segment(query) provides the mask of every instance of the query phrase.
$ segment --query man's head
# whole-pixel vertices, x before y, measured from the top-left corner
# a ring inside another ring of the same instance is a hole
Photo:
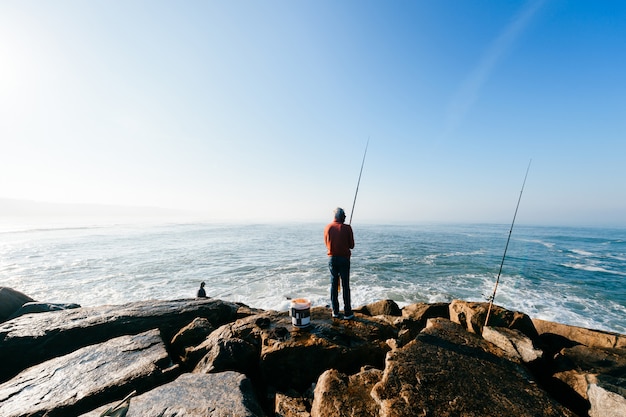
[[[335,220],[341,223],[342,223],[345,221],[346,217],[346,215],[343,209],[339,207],[334,210],[334,216]]]

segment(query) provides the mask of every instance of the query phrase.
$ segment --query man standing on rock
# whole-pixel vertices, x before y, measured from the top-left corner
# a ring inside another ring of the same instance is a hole
[[[341,208],[336,208],[334,212],[334,221],[330,223],[325,227],[324,236],[325,243],[328,250],[329,262],[329,267],[331,275],[331,284],[330,293],[333,318],[340,318],[338,294],[340,281],[343,288],[344,319],[350,320],[354,318],[351,306],[350,284],[349,279],[351,250],[355,246],[352,228],[349,224],[344,224],[346,217],[344,210]]]

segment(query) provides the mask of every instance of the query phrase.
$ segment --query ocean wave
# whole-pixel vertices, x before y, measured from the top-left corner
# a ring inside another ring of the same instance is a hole
[[[547,242],[541,240],[533,239],[517,239],[522,242],[535,243],[543,246],[549,249],[551,249],[555,247],[555,243]]]
[[[53,302],[75,302],[84,306],[122,303],[147,299],[194,298],[201,281],[205,281],[210,296],[244,303],[253,307],[276,310],[288,310],[289,298],[308,297],[316,307],[328,305],[329,275],[325,251],[317,224],[298,228],[283,226],[238,228],[229,226],[199,225],[124,226],[64,229],[27,233],[3,241],[0,250],[0,283],[24,292],[35,299]],[[502,241],[494,240],[492,230],[481,233],[481,227],[472,228],[471,236],[466,237],[442,227],[422,230],[418,227],[385,229],[362,227],[353,256],[351,279],[353,306],[358,306],[382,299],[394,299],[400,306],[420,302],[448,302],[456,299],[487,301],[493,290],[502,253]],[[550,243],[543,228],[523,228],[524,233],[509,250],[495,302],[506,308],[522,311],[534,317],[620,332],[626,328],[625,307],[605,300],[624,301],[615,297],[615,288],[621,288],[621,276],[625,276],[624,251],[612,245],[611,253],[596,242],[578,238],[566,228],[559,229],[557,245]]]
[[[593,257],[594,255],[593,253],[580,249],[573,249],[569,251],[572,252],[572,253],[586,257]]]
[[[605,268],[593,265],[574,263],[563,263],[562,266],[573,269],[591,272],[604,273],[623,276],[626,276],[626,273],[623,272],[610,270]]]

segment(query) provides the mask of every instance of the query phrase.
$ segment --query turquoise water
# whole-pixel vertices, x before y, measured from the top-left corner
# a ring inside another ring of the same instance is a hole
[[[207,295],[266,309],[287,310],[292,297],[307,297],[316,305],[328,305],[328,277],[326,256],[322,236],[323,224],[256,225],[174,224],[122,224],[90,226],[14,227],[0,232],[0,285],[15,288],[40,301],[79,303],[84,306],[121,303],[145,299],[169,299],[193,297],[201,281],[207,282]],[[516,226],[512,234],[495,299],[496,303],[510,309],[522,311],[534,317],[593,328],[626,333],[626,229],[608,229]],[[389,298],[403,305],[416,302],[450,301],[456,299],[487,301],[493,290],[511,225],[416,225],[408,226],[354,225],[356,247],[353,252],[352,271],[353,306]]]

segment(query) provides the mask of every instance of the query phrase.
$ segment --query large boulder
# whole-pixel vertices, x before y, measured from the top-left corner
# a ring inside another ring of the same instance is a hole
[[[533,416],[574,416],[574,414],[553,400],[533,382],[528,373],[520,366],[496,354],[500,350],[477,336],[467,332],[462,327],[442,319],[431,319],[427,327],[416,339],[405,346],[390,352],[387,356],[383,377],[372,390],[372,396],[380,406],[380,417],[436,416],[440,417],[457,416]]]
[[[526,363],[534,362],[542,358],[543,350],[536,348],[532,340],[521,332],[517,330],[500,327],[495,327],[485,326],[482,331],[482,335],[484,339],[497,346],[503,350],[512,361],[520,361]]]
[[[348,374],[356,372],[364,365],[382,366],[386,352],[390,349],[385,341],[398,335],[394,326],[384,321],[358,315],[356,319],[351,321],[331,320],[331,313],[329,309],[319,307],[312,309],[312,324],[306,329],[294,328],[287,312],[271,312],[239,320],[233,323],[225,325],[213,332],[205,342],[188,352],[189,361],[193,362],[200,356],[205,358],[200,360],[195,372],[218,372],[236,366],[238,371],[250,375],[258,375],[265,384],[286,392],[290,387],[302,393],[314,383],[326,369],[335,369]],[[239,352],[241,360],[236,362],[237,355],[232,352]]]
[[[489,303],[477,302],[471,302],[460,300],[455,300],[450,303],[449,309],[450,315],[450,320],[461,325],[469,331],[481,335],[489,310]],[[512,311],[493,304],[489,316],[489,322],[487,325],[493,327],[504,327],[518,330],[533,340],[538,339],[538,333],[534,326],[531,318],[527,315],[521,312]]]
[[[394,321],[394,325],[399,329],[398,341],[400,346],[409,342],[415,338],[425,327],[428,319],[433,318],[450,318],[449,303],[416,303],[402,307],[402,316],[398,318]]]
[[[168,417],[177,417],[181,416],[200,417],[234,416],[241,417],[263,417],[265,414],[258,402],[251,381],[243,375],[235,372],[225,372],[213,374],[183,374],[175,380],[131,399],[127,411],[126,417],[147,417],[151,416]],[[110,404],[82,415],[81,417],[99,417],[102,412],[116,404]]]
[[[0,287],[0,322],[3,322],[7,320],[19,309],[26,303],[30,302],[34,302],[35,300],[21,292],[8,287]]]
[[[379,407],[370,394],[374,385],[382,379],[383,371],[373,368],[364,368],[358,373],[350,376],[340,373],[334,369],[326,371],[320,376],[315,387],[314,398],[310,415],[314,417],[341,417],[346,416],[379,417]]]
[[[157,327],[168,341],[183,327],[198,317],[206,318],[213,326],[219,326],[235,319],[239,305],[219,300],[203,299],[190,299],[188,300],[160,301],[155,300],[108,306],[83,308],[25,315],[0,325],[0,382],[13,376],[22,369],[54,357],[63,355],[85,346],[99,343],[122,335],[137,334]]]
[[[626,348],[626,335],[616,333],[590,329],[537,319],[531,319],[537,331],[542,337],[542,339],[553,340],[555,335],[570,341],[590,347],[609,348]]]
[[[355,310],[356,311],[362,314],[370,316],[386,315],[389,316],[402,316],[402,311],[395,301],[391,300],[379,300],[379,301],[365,305],[360,308]]]
[[[25,370],[12,379],[0,385],[1,416],[6,417],[17,417],[37,415],[45,415],[50,417],[74,415],[87,411],[103,403],[109,402],[134,390],[144,391],[164,383],[175,376],[176,369],[172,364],[157,329],[132,336],[124,336],[110,340],[101,344],[85,347],[67,355],[49,360]]]
[[[555,356],[554,363],[555,369],[554,378],[569,386],[574,393],[569,397],[580,397],[591,410],[589,415],[596,416],[611,416],[626,415],[626,348],[593,348],[583,345],[577,345],[572,347],[563,349]]]
[[[172,339],[170,345],[171,352],[177,356],[179,360],[184,360],[185,352],[189,348],[196,346],[204,341],[215,329],[208,319],[199,317],[193,320],[193,321],[178,332]]]

